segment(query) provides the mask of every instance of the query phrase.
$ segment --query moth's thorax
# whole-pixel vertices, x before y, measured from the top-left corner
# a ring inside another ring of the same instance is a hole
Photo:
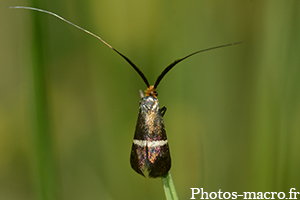
[[[159,110],[159,104],[158,99],[152,96],[147,96],[143,98],[140,102],[140,107],[141,111],[149,114],[152,112],[158,112]]]

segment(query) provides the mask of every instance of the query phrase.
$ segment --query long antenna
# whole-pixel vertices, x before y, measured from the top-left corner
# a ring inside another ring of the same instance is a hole
[[[165,68],[163,71],[158,77],[155,83],[154,88],[156,89],[160,82],[163,78],[175,65],[184,60],[196,54],[207,51],[211,50],[225,47],[239,44],[243,43],[245,41],[241,41],[241,42],[232,43],[223,45],[217,46],[202,50],[197,51],[186,56],[180,59],[175,60],[175,61]]]
[[[33,10],[49,14],[79,29],[98,39],[121,56],[129,63],[140,76],[148,87],[150,86],[148,81],[144,74],[142,72],[131,60],[114,48],[100,37],[97,35],[75,24],[56,14],[52,12],[36,8],[23,6],[14,6],[12,7],[8,7],[11,9],[24,9]]]
[[[147,89],[150,85],[147,79],[140,69],[127,57],[114,48],[100,37],[97,35],[73,23],[60,16],[55,13],[41,9],[32,7],[20,6],[14,6],[8,8],[13,9],[25,9],[37,11],[52,15],[53,16],[77,28],[100,40],[100,41],[113,50],[126,60],[134,69],[140,76],[143,80],[147,87]],[[155,83],[154,88],[155,90],[163,78],[175,65],[184,60],[196,54],[207,51],[220,48],[239,44],[245,42],[243,41],[239,42],[222,45],[202,50],[192,53],[180,59],[176,60],[164,69],[163,71],[158,77]]]

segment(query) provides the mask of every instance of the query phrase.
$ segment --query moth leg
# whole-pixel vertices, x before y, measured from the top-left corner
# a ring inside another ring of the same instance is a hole
[[[163,117],[167,109],[167,107],[165,106],[161,108],[160,107],[160,111],[162,116]]]

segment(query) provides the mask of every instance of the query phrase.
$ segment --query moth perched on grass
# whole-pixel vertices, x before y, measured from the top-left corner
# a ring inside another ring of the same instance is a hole
[[[16,6],[11,8],[26,9],[38,11],[52,15],[89,34],[98,39],[126,60],[139,75],[143,80],[147,87],[145,93],[145,97],[140,90],[140,95],[142,99],[140,102],[139,111],[132,147],[130,161],[132,167],[135,171],[143,176],[153,178],[166,176],[171,167],[171,161],[170,152],[165,129],[163,118],[166,111],[166,107],[159,108],[159,102],[157,98],[158,94],[156,90],[163,77],[178,63],[198,53],[224,47],[241,43],[242,42],[233,43],[214,47],[194,52],[180,59],[176,60],[164,69],[157,79],[154,85],[150,85],[147,79],[140,69],[128,58],[98,36],[93,33],[88,31],[52,12],[32,7]]]

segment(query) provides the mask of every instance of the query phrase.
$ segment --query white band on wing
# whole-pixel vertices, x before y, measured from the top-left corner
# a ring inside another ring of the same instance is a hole
[[[134,139],[133,141],[133,145],[134,144],[141,147],[145,147],[147,145],[148,148],[157,147],[163,146],[167,144],[169,142],[166,140],[152,141],[142,140],[138,140]]]

